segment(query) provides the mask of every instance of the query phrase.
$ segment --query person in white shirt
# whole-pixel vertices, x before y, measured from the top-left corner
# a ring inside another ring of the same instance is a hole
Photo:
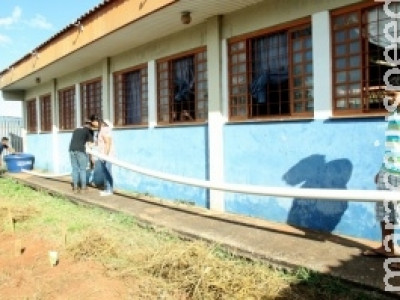
[[[100,120],[101,126],[98,135],[98,149],[99,153],[109,156],[114,156],[114,148],[112,136],[112,123],[108,120]],[[112,168],[112,164],[105,160],[100,160],[101,166],[103,172],[104,180],[104,191],[100,191],[100,196],[108,196],[113,194],[113,185]]]

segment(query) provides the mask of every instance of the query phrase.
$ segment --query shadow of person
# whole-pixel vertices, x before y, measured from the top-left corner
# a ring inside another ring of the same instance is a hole
[[[301,184],[300,188],[316,188],[339,189],[347,189],[347,183],[351,176],[353,167],[351,162],[347,159],[338,159],[327,162],[324,155],[315,154],[305,158],[292,167],[284,174],[283,179],[288,184],[293,186]],[[304,228],[327,232],[331,233],[340,221],[348,206],[347,201],[324,200],[312,199],[301,199],[295,198],[293,202],[287,218],[287,223],[295,227]]]

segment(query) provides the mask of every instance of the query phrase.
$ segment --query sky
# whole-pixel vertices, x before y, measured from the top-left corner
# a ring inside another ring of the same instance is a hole
[[[70,0],[66,1],[54,0],[0,0],[0,72],[4,70],[40,45],[94,7],[104,0]],[[0,94],[0,115],[15,115],[14,103],[5,103]]]
[[[103,1],[101,0],[71,0],[67,1],[37,0],[0,0],[0,70],[3,70],[27,54],[57,33],[78,18]]]

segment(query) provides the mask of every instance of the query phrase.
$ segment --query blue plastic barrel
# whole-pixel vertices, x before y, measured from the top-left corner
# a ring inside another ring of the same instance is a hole
[[[22,169],[28,170],[32,170],[34,165],[34,156],[30,154],[23,153],[20,153],[16,154],[10,154],[5,156],[4,159],[7,165],[7,170],[12,173],[17,173],[22,172]]]

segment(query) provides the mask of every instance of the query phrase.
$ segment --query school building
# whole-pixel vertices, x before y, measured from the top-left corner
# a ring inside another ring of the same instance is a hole
[[[345,0],[111,0],[102,2],[0,73],[0,86],[4,99],[23,102],[23,113],[26,132],[24,151],[35,155],[35,168],[54,173],[71,171],[68,149],[72,131],[93,113],[113,121],[113,133],[117,158],[146,169],[218,183],[247,184],[256,186],[375,190],[374,177],[382,164],[386,110],[383,99],[394,95],[385,87],[384,74],[394,66],[385,59],[384,50],[390,43],[384,35],[385,25],[396,18],[384,11],[384,2]],[[344,235],[379,240],[381,231],[375,220],[374,203],[272,197],[223,192],[169,182],[114,167],[115,188],[148,194],[174,201],[191,202],[198,206]],[[395,2],[387,6],[394,14],[400,10],[400,4]]]

